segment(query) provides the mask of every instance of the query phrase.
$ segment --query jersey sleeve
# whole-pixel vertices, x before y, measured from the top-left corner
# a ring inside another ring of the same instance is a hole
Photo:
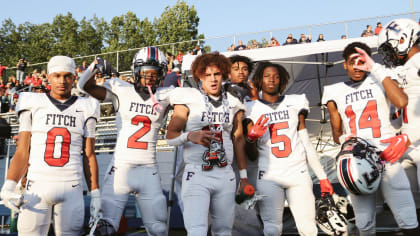
[[[160,103],[163,108],[166,108],[170,103],[170,99],[175,89],[175,87],[172,86],[168,87],[158,88],[156,94],[156,98],[159,103]]]
[[[197,93],[193,90],[197,90],[194,88],[178,87],[173,90],[169,99],[170,104],[173,105],[185,105],[189,103],[189,100],[191,100],[191,96],[195,96],[193,95]]]
[[[256,106],[256,101],[249,101],[251,102],[246,102],[245,107],[245,116],[248,120],[249,119],[255,124],[259,117],[256,117],[255,114],[254,110]]]
[[[19,116],[20,113],[24,111],[28,111],[32,112],[32,110],[35,106],[35,103],[40,100],[37,97],[38,94],[29,92],[21,92],[20,95],[18,102],[15,109],[16,114]]]
[[[86,112],[86,119],[93,118],[96,120],[99,120],[100,116],[100,104],[98,100],[92,97],[88,97],[87,99],[87,103],[88,109]]]
[[[333,101],[334,101],[334,97],[332,93],[332,86],[330,85],[328,86],[324,86],[324,89],[322,97],[322,101],[321,101],[323,105],[326,105],[328,102]]]

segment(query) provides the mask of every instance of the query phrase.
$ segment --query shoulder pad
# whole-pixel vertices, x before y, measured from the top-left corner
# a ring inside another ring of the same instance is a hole
[[[239,84],[225,83],[223,86],[226,92],[230,93],[233,96],[237,98],[241,101],[243,101],[246,96],[248,95],[249,91],[248,87],[246,87],[246,84]]]
[[[36,104],[40,102],[40,95],[44,95],[45,94],[41,94],[29,92],[21,92],[19,95],[18,103],[17,103],[15,111],[18,116],[19,114],[19,113],[25,110],[27,110],[31,111],[36,105]]]
[[[195,94],[200,94],[200,93],[197,88],[181,87],[177,87],[173,89],[173,90],[170,94],[169,100],[171,105],[182,104],[186,104],[190,103],[193,99],[201,99],[201,97],[199,98],[195,97],[194,98]]]
[[[172,95],[175,89],[174,85],[169,87],[161,87],[157,88],[155,95],[158,101],[168,101]]]

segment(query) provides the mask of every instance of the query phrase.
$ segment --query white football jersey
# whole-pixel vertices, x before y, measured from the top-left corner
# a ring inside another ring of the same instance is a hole
[[[208,112],[205,103],[205,98],[199,90],[195,88],[188,88],[185,87],[181,88],[175,88],[170,98],[171,105],[185,105],[189,110],[188,118],[184,132],[201,130],[208,127],[209,124],[207,116]],[[244,104],[236,97],[227,92],[227,97],[229,105],[229,114],[225,114],[222,101],[214,102],[216,105],[209,103],[212,107],[212,116],[211,114],[212,123],[218,125],[222,125],[226,117],[228,120],[227,127],[223,129],[222,136],[223,146],[225,150],[225,157],[228,163],[231,164],[233,159],[233,145],[231,135],[234,117],[239,111],[244,110]],[[199,165],[204,164],[203,155],[208,148],[201,145],[190,142],[184,143],[183,154],[184,160],[186,164],[195,164]]]
[[[116,113],[116,126],[118,131],[117,142],[114,154],[115,160],[118,162],[137,165],[152,164],[156,164],[156,152],[157,134],[164,117],[164,112],[154,112],[152,98],[144,98],[136,91],[134,85],[131,84],[117,78],[106,81],[103,86],[114,94],[113,102]],[[156,98],[159,102],[165,112],[169,102],[167,98],[172,88],[158,88],[155,94]]]
[[[378,142],[382,139],[385,139],[395,135],[396,131],[392,126],[390,120],[390,102],[381,83],[369,76],[365,80],[357,83],[350,81],[342,82],[323,87],[324,91],[321,103],[326,104],[331,101],[335,103],[338,111],[342,120],[345,134],[351,134],[369,141],[374,145],[383,150],[387,146]]]
[[[403,117],[402,132],[404,133],[405,130],[420,130],[420,112],[419,114],[420,103],[420,53],[417,53],[409,59],[403,66],[399,66],[392,70],[391,78],[396,79],[401,86],[404,90],[408,97],[408,105],[404,108],[403,113]]]
[[[21,93],[16,109],[17,114],[24,111],[31,112],[32,119],[31,138],[29,162],[28,179],[34,180],[57,181],[69,181],[82,180],[83,174],[83,166],[82,153],[84,133],[85,126],[88,119],[99,119],[99,104],[97,100],[92,98],[73,96],[63,103],[54,99],[47,94],[41,93],[26,93]]]
[[[258,141],[257,146],[259,155],[258,160],[258,165],[259,169],[278,176],[288,176],[297,171],[303,171],[307,169],[306,160],[306,155],[304,147],[299,138],[297,131],[299,120],[298,116],[300,112],[309,111],[309,104],[304,94],[300,95],[287,95],[283,96],[281,101],[274,103],[267,103],[262,100],[256,100],[247,103],[246,110],[246,117],[252,120],[254,125],[262,115],[269,119],[268,122],[269,127],[262,137]]]

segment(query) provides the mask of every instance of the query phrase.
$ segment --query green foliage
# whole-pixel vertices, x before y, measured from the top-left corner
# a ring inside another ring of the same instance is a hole
[[[200,38],[204,38],[204,35],[198,35],[198,31],[199,17],[197,16],[197,12],[193,6],[189,6],[183,1],[178,0],[176,4],[171,7],[167,6],[164,11],[156,22],[157,41],[160,45],[164,44],[195,40]],[[164,50],[172,53],[176,53],[180,50],[185,52],[193,49],[197,42],[188,42],[180,44],[163,46],[160,47]]]
[[[147,18],[141,19],[137,17],[135,13],[129,11],[125,14],[113,17],[109,23],[102,18],[98,18],[95,14],[91,19],[83,18],[78,22],[69,11],[66,15],[58,14],[51,23],[35,24],[27,22],[23,24],[15,25],[11,19],[4,19],[0,27],[0,63],[9,67],[15,67],[19,58],[24,57],[32,64],[47,61],[54,55],[65,55],[76,58],[76,63],[80,64],[84,60],[89,64],[95,57],[84,58],[88,55],[99,55],[110,62],[121,71],[130,69],[131,61],[137,50],[129,50],[147,46],[167,44],[204,38],[203,34],[198,35],[198,28],[199,18],[194,6],[190,6],[184,1],[178,0],[174,7],[167,6],[161,16],[151,21]],[[179,49],[185,53],[193,48],[198,42],[190,42],[172,46],[158,46],[164,51],[177,53]],[[118,54],[118,60],[116,53],[108,53],[126,49]],[[34,66],[39,69],[43,69],[44,65]],[[35,69],[29,67],[27,71]],[[199,43],[204,47],[203,42]]]

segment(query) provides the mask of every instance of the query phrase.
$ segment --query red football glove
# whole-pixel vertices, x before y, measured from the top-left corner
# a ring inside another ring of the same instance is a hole
[[[357,47],[355,47],[355,49],[358,53],[360,56],[356,59],[355,63],[354,68],[361,70],[370,72],[375,63],[371,57],[362,49]],[[359,63],[362,62],[364,63]]]
[[[330,195],[334,194],[334,192],[333,187],[328,179],[322,179],[321,181],[320,179],[321,196]]]
[[[249,141],[254,142],[258,140],[266,131],[268,129],[268,125],[264,125],[268,122],[269,118],[268,117],[264,119],[265,115],[261,115],[257,122],[254,125],[248,133],[247,138]]]
[[[407,149],[408,147],[409,139],[407,135],[408,134],[402,134],[383,140],[379,141],[382,143],[390,143],[388,147],[383,151],[381,152],[380,156],[382,160],[388,162],[393,163],[400,159]]]

